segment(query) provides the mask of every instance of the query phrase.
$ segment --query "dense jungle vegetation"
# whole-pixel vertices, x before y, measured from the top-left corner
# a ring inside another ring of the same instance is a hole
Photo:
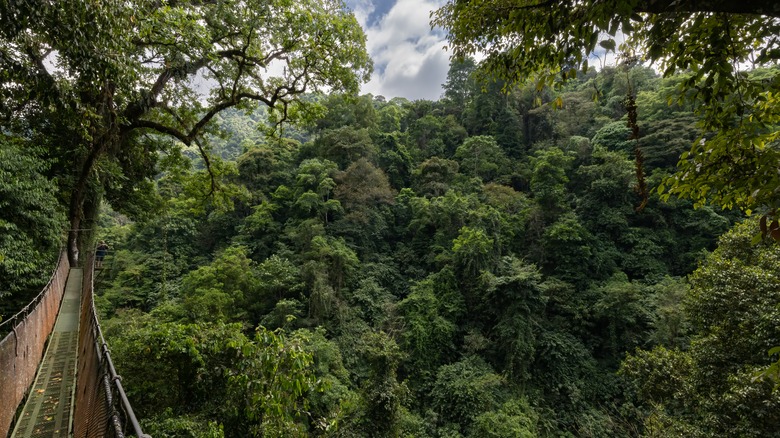
[[[780,398],[771,381],[753,378],[770,363],[767,350],[780,342],[777,269],[780,247],[750,243],[759,230],[754,222],[733,226],[742,216],[678,200],[661,201],[654,193],[643,210],[636,186],[634,151],[623,103],[629,86],[637,90],[644,167],[652,187],[673,171],[678,157],[699,134],[690,108],[667,104],[667,95],[683,77],[660,79],[650,68],[608,69],[579,78],[559,93],[537,93],[532,84],[502,95],[500,82],[483,87],[472,80],[473,62],[453,63],[442,99],[435,102],[335,94],[314,96],[327,110],[311,126],[288,129],[283,139],[266,138],[255,128],[264,116],[234,111],[221,115],[220,125],[231,136],[211,139],[227,182],[218,198],[205,196],[202,162],[191,152],[194,175],[183,170],[165,172],[156,182],[163,209],[135,224],[108,210],[103,214],[101,234],[115,249],[99,279],[100,301],[114,355],[138,413],[154,436],[413,436],[417,437],[618,436],[774,436],[780,416]]]
[[[124,385],[146,432],[156,437],[614,437],[780,437],[779,349],[780,341],[780,177],[778,73],[780,10],[776,2],[637,0],[526,2],[449,1],[431,18],[447,30],[454,56],[440,100],[410,100],[357,94],[372,69],[360,24],[340,0],[280,0],[44,2],[0,2],[0,317],[6,318],[41,288],[62,246],[74,264],[102,238],[112,249],[96,279],[101,320]],[[619,31],[628,38],[618,66],[595,69],[587,64],[597,46],[616,52]],[[192,78],[205,71],[213,88],[199,97]],[[647,67],[632,51],[637,49],[663,73]],[[275,77],[268,67],[276,60],[286,65]],[[486,55],[478,66],[469,55]]]

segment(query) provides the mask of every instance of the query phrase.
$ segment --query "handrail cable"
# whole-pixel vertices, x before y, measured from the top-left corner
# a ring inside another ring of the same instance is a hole
[[[60,256],[54,269],[53,270],[48,282],[34,298],[19,311],[9,318],[1,322],[0,323],[0,333],[2,333],[5,326],[12,323],[14,321],[19,321],[19,317],[23,314],[25,319],[30,311],[36,307],[38,303],[42,301],[45,295],[50,289],[52,284],[55,280],[63,258]],[[62,250],[58,253],[62,255]],[[14,327],[19,324],[13,324]]]
[[[117,387],[117,394],[119,395],[121,403],[127,417],[130,422],[137,437],[148,437],[148,435],[144,434],[127,397],[121,382],[121,376],[118,375],[110,355],[110,351],[104,337],[97,317],[97,313],[93,299],[91,302],[91,310],[95,325],[101,344],[101,349],[106,362],[111,383]],[[94,298],[94,258],[90,257],[90,269],[93,273],[90,276],[90,288]]]
[[[112,359],[98,320],[94,299],[95,253],[90,251],[83,269],[79,269],[81,304],[78,314],[77,378],[75,388],[72,392],[75,405],[69,428],[74,438],[108,437],[121,438],[132,436],[139,438],[150,438],[143,431],[128,399]],[[0,327],[12,328],[0,342],[0,437],[5,436],[13,425],[16,412],[35,378],[43,356],[43,350],[58,318],[65,288],[66,279],[70,280],[71,267],[65,251],[61,251],[57,266],[49,282],[38,295],[19,312],[2,323]]]
[[[95,436],[110,436],[121,438],[128,436],[127,431],[139,438],[150,437],[144,434],[125,392],[110,356],[110,352],[98,320],[94,300],[94,268],[95,254],[91,251],[87,259],[82,297],[82,316],[80,332],[79,374],[87,378],[78,380],[76,407],[73,432],[75,438]]]
[[[0,436],[6,436],[15,421],[17,408],[27,395],[31,385],[35,379],[49,335],[53,329],[64,294],[65,284],[70,272],[70,265],[65,252],[61,251],[56,267],[48,283],[36,297],[21,310],[0,325],[0,327],[5,327],[8,332],[0,341]]]

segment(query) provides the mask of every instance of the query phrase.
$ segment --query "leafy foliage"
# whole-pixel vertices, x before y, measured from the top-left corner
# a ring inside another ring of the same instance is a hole
[[[23,135],[43,134],[52,156],[63,161],[58,173],[68,198],[70,229],[68,249],[72,263],[77,260],[79,240],[83,240],[81,220],[95,220],[96,206],[103,194],[125,212],[137,211],[138,191],[147,196],[157,172],[160,153],[178,154],[174,141],[196,148],[209,174],[204,193],[208,195],[218,192],[219,176],[224,173],[205,141],[208,134],[215,134],[212,120],[222,111],[233,107],[246,111],[259,102],[269,109],[269,120],[278,125],[289,118],[304,119],[310,114],[298,98],[303,93],[323,87],[354,92],[370,73],[371,63],[365,50],[365,37],[356,20],[340,1],[306,2],[237,0],[214,2],[158,2],[141,0],[128,2],[108,1],[94,7],[86,3],[4,2],[0,7],[2,105],[0,118],[15,121],[13,129]],[[213,85],[204,97],[197,89],[198,77],[208,79]],[[263,74],[276,65],[283,67],[273,74]]]
[[[49,170],[46,161],[41,159],[42,150],[29,146],[24,140],[0,134],[0,252],[0,297],[4,300],[0,314],[15,313],[18,307],[30,300],[45,285],[61,245],[61,233],[65,217],[58,203],[56,184],[45,177]]]
[[[695,102],[703,134],[681,155],[678,172],[657,189],[667,197],[673,194],[692,199],[699,206],[711,201],[720,207],[774,213],[778,206],[776,198],[778,157],[776,152],[778,111],[776,92],[779,78],[777,74],[748,74],[739,66],[750,63],[755,67],[777,63],[779,45],[773,37],[780,26],[780,11],[775,3],[766,1],[741,4],[732,2],[648,1],[594,1],[512,2],[449,1],[433,15],[433,24],[446,28],[454,57],[459,59],[479,53],[486,55],[480,70],[486,75],[494,75],[510,84],[532,77],[538,90],[547,85],[559,84],[588,71],[588,64],[594,55],[618,51],[616,36],[621,33],[627,40],[621,49],[629,66],[643,59],[658,63],[667,78],[677,72],[687,72],[674,98],[678,103]]]
[[[117,214],[102,223],[116,250],[99,279],[100,302],[121,352],[161,358],[145,384],[141,363],[120,371],[149,391],[172,390],[158,400],[136,399],[151,406],[148,425],[161,434],[223,433],[227,436],[417,436],[424,437],[533,436],[631,436],[646,433],[758,433],[771,411],[758,407],[774,384],[749,385],[746,379],[769,369],[768,347],[758,336],[723,357],[716,347],[726,329],[709,332],[699,313],[732,311],[754,331],[772,332],[768,320],[752,317],[753,295],[739,295],[724,306],[708,304],[698,311],[691,298],[722,286],[685,278],[716,246],[715,237],[731,227],[737,217],[708,206],[694,211],[692,202],[652,195],[643,211],[637,211],[632,164],[623,137],[621,100],[629,86],[637,87],[639,109],[647,108],[646,129],[656,129],[646,167],[649,183],[657,184],[673,171],[667,148],[679,148],[681,139],[696,137],[695,115],[689,106],[662,107],[679,78],[661,79],[645,67],[626,70],[608,69],[570,81],[565,89],[536,91],[533,82],[516,87],[507,95],[479,87],[472,76],[454,82],[448,98],[435,102],[333,94],[306,96],[326,108],[319,119],[288,131],[289,138],[246,137],[244,154],[223,164],[233,191],[222,190],[223,202],[207,201],[187,186],[197,182],[184,165],[172,168],[157,181],[163,214],[127,224]],[[699,392],[711,400],[728,400],[728,407],[700,404],[705,413],[730,410],[735,429],[717,429],[698,420]],[[228,127],[242,126],[257,116],[231,111],[220,116]],[[735,337],[743,336],[728,314],[717,315]],[[713,362],[751,363],[744,367],[706,367],[707,354]],[[490,116],[506,117],[514,132],[501,123],[480,127]],[[162,377],[179,371],[192,390]],[[710,388],[691,379],[717,378],[727,383]],[[756,256],[738,267],[746,273],[761,264]],[[451,99],[464,99],[463,112],[453,109]],[[755,407],[762,415],[743,414],[743,406]],[[214,136],[216,151],[230,142]],[[203,164],[192,156],[193,171]],[[552,110],[560,97],[564,108]]]
[[[669,350],[660,347],[650,351],[639,351],[627,359],[621,370],[637,388],[641,401],[653,411],[646,421],[649,432],[665,437],[682,429],[690,429],[701,435],[771,436],[779,419],[777,407],[780,402],[771,380],[756,374],[770,367],[770,358],[765,352],[780,341],[777,324],[777,287],[774,283],[779,248],[773,244],[752,245],[751,240],[756,231],[755,220],[742,224],[721,238],[719,247],[692,276],[686,309],[696,329],[689,351]]]

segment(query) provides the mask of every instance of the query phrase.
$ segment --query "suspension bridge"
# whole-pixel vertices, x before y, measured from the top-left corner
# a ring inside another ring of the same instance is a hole
[[[93,298],[94,254],[89,255],[83,266],[71,266],[64,251],[49,282],[35,299],[17,314],[0,324],[0,331],[9,333],[0,341],[0,437],[24,438],[33,437],[128,437],[149,438],[143,432],[134,414],[113,364],[96,315]]]

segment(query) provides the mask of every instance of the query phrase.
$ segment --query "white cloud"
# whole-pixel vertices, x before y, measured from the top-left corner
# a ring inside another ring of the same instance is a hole
[[[353,0],[348,3],[359,23],[365,28],[370,16],[376,9],[371,0]]]
[[[367,48],[375,64],[375,70],[370,81],[362,87],[362,92],[391,98],[399,96],[411,99],[438,99],[442,93],[441,86],[445,81],[449,65],[449,56],[444,50],[445,42],[443,32],[430,28],[430,13],[441,5],[442,1],[432,0],[398,0],[384,16],[369,24],[368,20],[374,10],[374,5],[366,0],[359,0],[352,5],[359,22],[363,25],[367,36]]]

